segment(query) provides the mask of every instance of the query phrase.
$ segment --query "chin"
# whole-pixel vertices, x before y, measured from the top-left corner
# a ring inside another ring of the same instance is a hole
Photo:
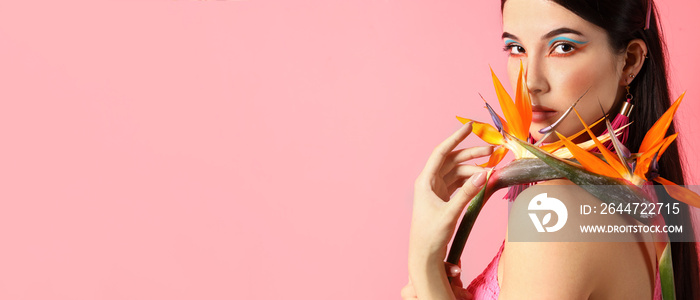
[[[548,137],[548,138],[543,141],[546,143],[551,143],[559,141],[558,135],[557,137],[555,134],[553,134]]]
[[[537,125],[533,123],[532,123],[530,127],[530,131],[529,132],[532,137],[537,141],[543,137],[545,135],[537,132],[546,126]]]
[[[540,129],[545,127],[537,128],[531,127],[531,129],[530,133],[534,139],[536,141],[538,141],[545,135],[538,132],[539,128]],[[548,138],[543,141],[546,143],[550,143],[558,141],[559,139],[555,134],[551,134]]]

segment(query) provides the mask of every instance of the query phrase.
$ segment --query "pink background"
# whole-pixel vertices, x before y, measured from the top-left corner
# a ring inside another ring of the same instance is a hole
[[[399,299],[399,290],[407,281],[407,243],[411,212],[412,185],[433,147],[460,127],[455,114],[490,121],[476,93],[496,101],[488,71],[489,63],[505,81],[499,1],[253,1],[168,1],[66,0],[62,1],[1,1],[0,8],[0,135],[3,139],[0,162],[0,299]],[[687,153],[700,153],[700,143],[689,140],[700,135],[696,121],[688,118],[700,111],[698,81],[700,41],[694,32],[700,25],[697,1],[657,1],[662,11],[670,48],[674,98],[687,88],[688,93],[679,118]],[[506,203],[497,198],[486,206],[463,258],[467,283],[493,258],[505,234]],[[484,143],[471,136],[463,147]],[[691,160],[690,168],[700,170],[700,162]]]

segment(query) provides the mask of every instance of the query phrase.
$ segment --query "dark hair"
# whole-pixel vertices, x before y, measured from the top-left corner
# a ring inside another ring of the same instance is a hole
[[[665,54],[667,51],[658,17],[656,8],[652,0],[551,0],[582,18],[606,31],[613,50],[621,52],[625,50],[629,42],[634,39],[641,39],[646,43],[648,51],[647,58],[643,66],[630,85],[630,93],[635,96],[633,102],[635,106],[630,116],[631,125],[626,145],[633,153],[638,151],[645,134],[671,105],[668,83]],[[698,268],[698,255],[695,242],[671,242],[671,250],[677,299],[700,299],[700,282]],[[686,184],[677,140],[667,148],[659,160],[660,176],[680,185]],[[694,229],[688,205],[672,198],[662,189],[657,189],[657,195],[662,202],[679,203],[680,214],[663,214],[665,220],[668,225],[682,225],[685,237],[694,237]],[[645,30],[647,5],[651,6],[651,15],[649,28]],[[668,130],[667,135],[675,133],[675,127],[672,123]],[[669,233],[671,240],[681,240],[680,236]],[[501,0],[501,12],[503,10],[506,0]]]

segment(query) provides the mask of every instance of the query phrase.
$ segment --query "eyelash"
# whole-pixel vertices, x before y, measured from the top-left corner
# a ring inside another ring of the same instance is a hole
[[[581,49],[579,48],[578,48],[574,45],[570,43],[563,42],[554,44],[554,49],[550,52],[550,56],[563,57],[571,55]],[[567,52],[554,54],[554,50],[561,46],[567,46],[571,48],[571,50]]]
[[[502,49],[506,52],[508,52],[508,55],[511,56],[521,56],[525,54],[523,53],[517,54],[513,54],[512,51],[513,48],[518,47],[524,49],[523,47],[517,44],[511,43],[507,45]]]
[[[563,57],[571,55],[584,47],[578,48],[574,44],[564,42],[560,42],[555,44],[553,49],[550,52],[549,56],[559,57]],[[525,55],[525,52],[523,51],[517,54],[512,53],[512,49],[517,47],[518,48],[524,49],[523,47],[514,43],[506,45],[503,49],[510,56],[520,56]],[[567,46],[572,48],[569,52],[554,54],[554,50],[561,46]]]

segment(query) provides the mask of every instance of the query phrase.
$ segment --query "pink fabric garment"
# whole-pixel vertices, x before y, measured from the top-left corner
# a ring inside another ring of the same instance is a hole
[[[471,282],[466,290],[474,296],[473,300],[494,300],[498,299],[500,288],[497,277],[498,265],[504,246],[505,240],[504,240],[497,254],[480,275],[479,275]],[[657,268],[653,300],[662,300],[660,280],[658,269],[658,265]]]
[[[498,264],[500,257],[504,247],[505,239],[497,254],[488,265],[483,272],[476,277],[467,287],[467,291],[474,296],[473,300],[494,300],[498,299],[500,289],[497,278]]]

